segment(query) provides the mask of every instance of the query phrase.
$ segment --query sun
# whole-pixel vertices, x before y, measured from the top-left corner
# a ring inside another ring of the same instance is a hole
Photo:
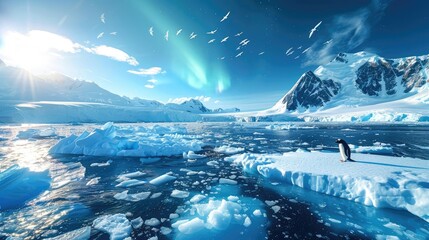
[[[9,65],[22,68],[34,73],[40,73],[49,70],[49,66],[54,56],[50,44],[52,43],[50,36],[42,34],[29,32],[31,33],[25,35],[15,32],[7,32],[3,37],[3,43],[0,47],[0,55]]]

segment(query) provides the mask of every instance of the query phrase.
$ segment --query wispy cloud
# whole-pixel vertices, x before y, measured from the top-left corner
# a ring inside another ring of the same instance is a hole
[[[162,73],[162,68],[160,67],[153,67],[146,69],[142,68],[137,70],[128,70],[128,72],[133,74],[140,75],[144,75],[153,76]]]
[[[206,103],[210,101],[211,99],[211,97],[205,96],[196,96],[194,97],[189,97],[173,98],[175,99],[170,98],[168,101],[168,103],[173,103],[180,104],[186,101],[192,100],[193,99],[198,100],[204,103]]]
[[[153,84],[158,82],[158,80],[154,79],[149,79],[151,80],[147,80],[147,82],[153,83]]]
[[[371,28],[381,17],[384,11],[390,2],[391,1],[376,0],[372,0],[370,4],[367,6],[349,14],[335,16],[332,22],[328,23],[327,26],[330,30],[330,37],[331,41],[330,44],[324,44],[327,39],[316,41],[306,53],[306,60],[305,65],[316,65],[325,64],[334,58],[334,56],[340,52],[345,52],[352,51],[363,43],[370,35]]]
[[[145,87],[151,89],[155,88],[155,85],[151,84],[146,84]]]
[[[91,53],[107,57],[117,61],[123,62],[127,62],[129,64],[133,66],[137,66],[139,64],[137,60],[133,57],[129,55],[125,52],[119,49],[112,47],[104,45],[99,45],[101,46],[97,46],[90,48],[85,48],[85,50]]]
[[[89,47],[85,47],[85,46],[75,42],[68,38],[54,33],[40,30],[32,30],[25,34],[17,32],[8,32],[3,35],[3,43],[0,49],[0,56],[13,64],[16,63],[17,66],[19,62],[26,62],[22,59],[37,56],[41,57],[46,56],[53,56],[62,57],[61,53],[78,53],[84,50],[89,53],[107,57],[122,62],[126,62],[132,66],[136,66],[139,64],[137,60],[123,51],[119,49],[105,45]]]

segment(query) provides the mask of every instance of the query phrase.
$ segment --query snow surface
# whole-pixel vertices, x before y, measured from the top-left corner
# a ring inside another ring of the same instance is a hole
[[[233,160],[235,164],[241,165],[244,171],[251,173],[257,173],[273,181],[281,181],[318,192],[343,198],[370,206],[400,209],[404,209],[429,222],[429,164],[427,160],[364,154],[353,154],[353,158],[357,162],[339,162],[339,153],[305,152],[289,152],[282,155],[258,154],[250,154],[246,153],[229,157],[228,161]]]
[[[106,215],[99,217],[93,221],[93,227],[98,230],[100,230],[109,234],[111,240],[121,240],[129,236],[131,232],[131,225],[130,221],[126,218],[125,214],[116,214],[112,215]]]
[[[167,127],[155,126],[151,128],[139,127],[117,127],[111,121],[100,128],[94,130],[90,133],[85,131],[80,136],[72,135],[61,140],[49,150],[51,154],[70,154],[100,156],[122,156],[143,157],[166,156],[178,155],[186,151],[199,151],[203,145],[202,141],[198,140],[195,136],[186,134],[186,129],[173,127]],[[181,131],[183,134],[176,133]],[[197,157],[196,154],[191,157]]]

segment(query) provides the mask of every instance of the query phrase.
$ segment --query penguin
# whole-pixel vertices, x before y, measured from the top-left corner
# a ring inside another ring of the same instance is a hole
[[[339,144],[339,149],[341,157],[341,161],[343,162],[350,161],[354,162],[355,161],[351,159],[351,152],[350,148],[346,142],[345,140],[341,139],[337,139],[336,142],[337,143]]]

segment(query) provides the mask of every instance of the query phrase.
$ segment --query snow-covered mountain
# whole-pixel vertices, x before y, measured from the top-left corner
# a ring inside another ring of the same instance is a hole
[[[57,73],[36,76],[23,69],[7,66],[0,59],[0,122],[94,122],[117,121],[124,122],[147,121],[197,121],[203,119],[197,114],[205,114],[215,112],[205,107],[199,100],[192,99],[180,104],[171,103],[166,104],[156,101],[137,98],[132,99],[114,94],[91,82],[73,79],[67,76]]]
[[[412,121],[419,121],[426,118],[429,105],[429,55],[409,57],[394,59],[387,59],[371,53],[359,52],[354,54],[340,53],[328,64],[320,66],[314,71],[309,71],[303,74],[292,88],[270,109],[258,113],[259,116],[292,115],[298,116],[302,119],[313,121],[349,121],[362,120],[376,121],[380,120],[393,121],[405,119]],[[380,115],[390,116],[385,119]],[[410,119],[412,114],[414,119]]]

